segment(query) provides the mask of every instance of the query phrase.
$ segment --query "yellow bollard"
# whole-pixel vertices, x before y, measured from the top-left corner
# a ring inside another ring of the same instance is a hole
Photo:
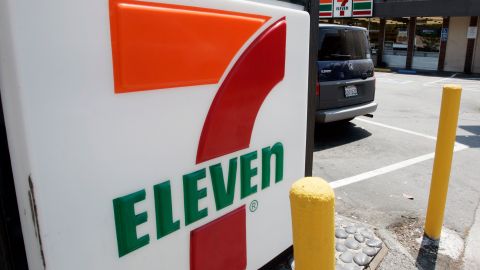
[[[299,180],[294,183],[290,191],[290,197],[292,218],[295,270],[331,270],[335,269],[334,233],[334,194],[333,190],[329,184],[321,178],[308,177]]]
[[[431,239],[436,240],[440,239],[444,216],[445,207],[452,161],[453,153],[455,142],[462,88],[458,85],[445,85],[443,89],[442,101],[436,147],[430,191],[428,206],[425,225],[425,234]]]

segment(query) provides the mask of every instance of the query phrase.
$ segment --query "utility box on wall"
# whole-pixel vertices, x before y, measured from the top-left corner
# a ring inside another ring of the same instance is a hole
[[[257,269],[291,245],[291,227],[288,192],[292,182],[304,175],[307,107],[309,41],[309,16],[307,12],[281,6],[241,0],[208,0],[197,2],[183,0],[161,1],[101,0],[75,1],[50,0],[41,2],[8,0],[0,2],[0,86],[22,228],[30,269],[68,270],[103,269]]]

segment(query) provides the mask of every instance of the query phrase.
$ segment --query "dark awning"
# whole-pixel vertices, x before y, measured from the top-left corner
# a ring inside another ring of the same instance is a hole
[[[374,0],[374,17],[399,17],[422,16],[480,16],[480,0]]]

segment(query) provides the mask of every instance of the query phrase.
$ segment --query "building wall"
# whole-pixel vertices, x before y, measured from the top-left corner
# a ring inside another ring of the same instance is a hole
[[[474,55],[472,67],[472,72],[475,73],[480,73],[480,31],[477,31],[477,39],[476,39]],[[480,22],[479,20],[479,25],[476,26],[480,28]]]
[[[465,63],[467,43],[467,32],[470,20],[470,17],[451,17],[450,19],[449,32],[447,44],[446,54],[445,61],[445,71],[459,72],[463,72]]]

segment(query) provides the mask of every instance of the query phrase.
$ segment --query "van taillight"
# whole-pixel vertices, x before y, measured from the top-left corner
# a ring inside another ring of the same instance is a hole
[[[320,92],[320,86],[318,80],[316,83],[316,96],[319,96]]]

